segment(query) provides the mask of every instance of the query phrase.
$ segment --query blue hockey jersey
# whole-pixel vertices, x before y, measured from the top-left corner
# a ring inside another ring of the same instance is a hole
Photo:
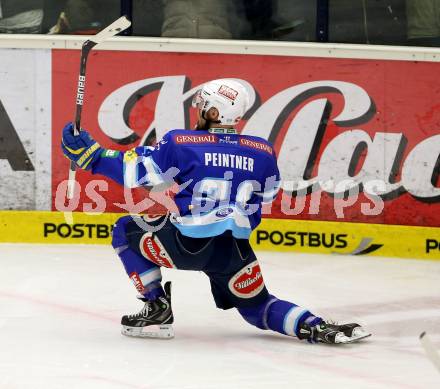
[[[130,188],[145,186],[149,187],[175,182],[179,185],[179,190],[174,199],[180,214],[172,215],[172,221],[183,235],[198,238],[216,236],[228,230],[232,231],[233,236],[240,239],[247,239],[252,231],[261,222],[261,204],[272,202],[279,190],[280,178],[274,151],[271,144],[262,138],[239,135],[232,129],[218,129],[214,128],[207,131],[177,130],[169,131],[155,147],[138,147],[122,154],[105,149],[92,168],[92,172],[105,175]]]

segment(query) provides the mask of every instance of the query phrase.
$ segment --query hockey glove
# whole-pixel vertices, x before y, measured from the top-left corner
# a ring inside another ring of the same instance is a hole
[[[93,139],[87,131],[81,130],[79,135],[75,136],[73,132],[73,124],[70,122],[66,124],[63,130],[61,147],[65,156],[72,161],[73,161],[81,168],[85,170],[90,170],[93,164],[99,157],[100,153],[102,150],[101,146]]]

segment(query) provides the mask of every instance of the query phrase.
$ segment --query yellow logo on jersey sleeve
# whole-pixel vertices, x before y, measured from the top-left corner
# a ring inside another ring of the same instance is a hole
[[[137,160],[138,156],[139,156],[134,148],[124,153],[124,163],[129,163],[133,161]]]

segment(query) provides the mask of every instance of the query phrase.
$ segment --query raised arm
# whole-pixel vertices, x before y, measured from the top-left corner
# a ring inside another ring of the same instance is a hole
[[[122,152],[103,148],[92,138],[88,132],[84,130],[77,136],[73,135],[73,127],[70,122],[63,128],[63,137],[61,147],[66,157],[73,161],[82,169],[91,171],[94,174],[101,174],[112,179],[118,183],[127,187],[133,188],[141,186],[146,186],[150,187],[172,181],[175,175],[175,154],[172,150],[172,145],[167,135],[164,138],[156,147],[138,147],[126,152]]]

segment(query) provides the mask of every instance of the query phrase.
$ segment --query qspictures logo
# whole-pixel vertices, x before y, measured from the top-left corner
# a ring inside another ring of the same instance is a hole
[[[277,159],[283,181],[282,190],[296,195],[301,194],[308,195],[326,193],[334,197],[362,193],[373,198],[372,202],[389,202],[407,193],[412,196],[402,203],[416,204],[421,201],[439,202],[438,175],[438,152],[440,148],[440,135],[432,131],[407,129],[407,122],[397,122],[397,126],[404,128],[399,131],[381,127],[369,128],[373,119],[383,120],[374,100],[374,95],[382,93],[371,86],[368,91],[356,83],[334,80],[323,80],[293,84],[284,84],[284,88],[266,100],[261,101],[256,97],[266,89],[258,90],[245,79],[237,79],[247,90],[250,97],[248,117],[240,135],[256,135],[277,145]],[[101,130],[114,142],[123,145],[137,141],[142,145],[152,138],[159,139],[171,128],[191,128],[188,102],[200,88],[200,84],[191,86],[191,78],[184,75],[168,75],[138,80],[119,87],[106,96],[98,111],[98,120]],[[145,126],[149,128],[140,139],[139,135],[126,125],[127,115],[136,117],[136,106],[144,95],[156,90],[153,85],[161,85],[158,100],[167,102],[156,106],[154,120]],[[178,144],[218,143],[218,139],[211,135],[178,135],[174,141]],[[265,143],[243,138],[241,145],[272,153],[272,148]],[[342,106],[337,106],[334,95],[339,95],[344,102]],[[384,110],[393,112],[394,106],[386,105]],[[383,207],[381,203],[375,214],[380,214]],[[137,99],[128,99],[125,97],[137,95]],[[294,116],[290,116],[296,109],[300,109]],[[323,93],[330,94],[323,99]],[[170,120],[170,111],[174,116]]]

